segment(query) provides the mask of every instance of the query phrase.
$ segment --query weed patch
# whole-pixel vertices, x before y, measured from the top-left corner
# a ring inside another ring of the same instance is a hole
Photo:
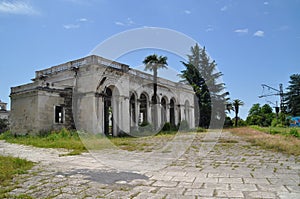
[[[253,146],[259,146],[259,147],[277,152],[281,152],[289,155],[293,155],[297,156],[300,155],[300,139],[295,137],[295,136],[286,135],[285,133],[281,133],[273,135],[268,132],[247,127],[242,127],[244,128],[233,128],[229,130],[231,132],[236,135],[243,137],[246,141],[250,142]],[[259,127],[263,129],[265,128]],[[278,128],[280,127],[275,127]]]
[[[0,187],[2,187],[0,190],[0,198],[4,198],[7,197],[7,192],[11,191],[12,187],[12,180],[15,175],[28,173],[27,172],[27,170],[31,169],[33,167],[34,163],[30,161],[25,160],[25,159],[10,157],[4,156],[0,156]]]

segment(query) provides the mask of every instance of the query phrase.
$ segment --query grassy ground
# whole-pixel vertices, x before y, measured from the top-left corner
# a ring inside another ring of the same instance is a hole
[[[252,128],[256,130],[271,134],[279,134],[289,136],[289,135],[300,138],[300,127],[267,127],[253,126],[249,126]]]
[[[86,150],[85,147],[81,141],[80,138],[76,132],[69,131],[65,129],[60,130],[62,131],[57,132],[53,131],[46,135],[32,136],[26,135],[28,136],[18,136],[16,137],[9,133],[11,132],[6,132],[0,135],[0,139],[5,140],[10,143],[15,143],[19,144],[28,145],[44,148],[63,148],[68,149],[74,151],[81,152]]]
[[[34,164],[34,163],[23,159],[11,157],[4,156],[0,156],[0,198],[5,198],[7,192],[14,188],[15,184],[12,184],[12,180],[15,175],[18,174],[22,174],[27,173],[27,170],[31,169]]]
[[[130,137],[110,137],[107,139],[98,135],[90,135],[82,134],[78,135],[78,133],[63,129],[58,132],[52,132],[46,135],[40,136],[19,136],[15,137],[8,132],[0,135],[0,139],[6,140],[7,142],[28,145],[45,148],[63,148],[71,150],[68,154],[62,154],[65,155],[76,155],[80,154],[88,149],[91,150],[96,150],[105,149],[113,147],[117,147],[124,150],[150,152],[163,146],[166,144],[175,136],[176,132],[166,132],[160,133],[154,136],[136,138]],[[235,134],[243,137],[254,145],[258,145],[265,149],[270,149],[274,151],[294,155],[300,155],[300,140],[298,136],[300,132],[300,128],[263,127],[253,126],[252,127],[234,128],[230,129],[231,132]]]
[[[70,150],[69,154],[64,154],[61,156],[68,155],[76,155],[80,154],[88,149],[95,150],[105,149],[113,147],[118,147],[124,150],[133,151],[139,151],[150,152],[154,149],[164,144],[169,140],[173,138],[176,132],[167,132],[161,133],[155,136],[143,137],[138,138],[130,137],[109,137],[107,138],[100,135],[82,134],[78,135],[78,133],[63,129],[57,132],[55,131],[48,133],[50,134],[35,136],[13,136],[10,132],[6,132],[0,135],[0,139],[5,140],[10,143],[14,143],[44,148],[62,148]]]
[[[244,127],[240,128],[235,128],[229,129],[229,131],[236,135],[243,137],[245,140],[255,145],[262,147],[262,148],[271,150],[277,152],[281,152],[286,154],[299,156],[300,154],[300,139],[292,135],[289,135],[289,133],[284,133],[287,131],[280,131],[280,133],[274,134],[270,134],[267,128],[256,127],[254,128],[247,127]],[[281,128],[277,128],[278,132]]]

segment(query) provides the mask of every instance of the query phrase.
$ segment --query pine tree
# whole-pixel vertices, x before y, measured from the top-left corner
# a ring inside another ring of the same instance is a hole
[[[289,83],[290,84],[287,89],[288,91],[285,95],[285,102],[287,106],[287,113],[292,115],[293,116],[300,116],[300,74],[294,74],[290,76],[290,80]]]
[[[194,47],[191,47],[191,55],[188,55],[188,63],[182,62],[186,69],[182,71],[180,77],[184,79],[183,81],[188,83],[192,86],[197,98],[196,100],[198,105],[199,111],[195,111],[196,125],[207,128],[209,127],[212,117],[212,107],[214,104],[214,109],[213,118],[225,119],[225,111],[226,101],[230,100],[227,96],[230,94],[224,91],[225,89],[225,84],[219,82],[219,78],[224,74],[215,70],[217,65],[215,61],[211,61],[209,56],[207,55],[205,47],[201,49],[197,43]]]

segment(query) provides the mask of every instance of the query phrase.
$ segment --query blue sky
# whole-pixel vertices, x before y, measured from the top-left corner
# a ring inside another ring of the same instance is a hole
[[[246,118],[249,108],[255,103],[263,104],[269,101],[275,103],[278,98],[259,99],[258,96],[262,94],[262,83],[278,88],[279,83],[283,83],[284,88],[288,87],[289,76],[295,73],[300,73],[300,0],[267,0],[263,1],[255,0],[242,1],[224,0],[188,0],[184,1],[170,0],[161,1],[157,0],[145,1],[129,0],[125,1],[101,0],[13,0],[0,0],[0,100],[9,102],[10,87],[30,82],[30,79],[34,77],[34,71],[86,56],[89,52],[106,39],[118,33],[135,28],[150,27],[158,27],[171,29],[183,33],[197,41],[201,46],[205,46],[208,53],[217,62],[219,71],[224,74],[223,79],[230,94],[231,99],[242,99],[246,105],[240,109],[242,118]],[[130,54],[119,59],[134,67],[140,66],[145,55],[155,52],[165,53],[149,49],[149,53],[144,51]],[[183,69],[179,58],[166,53],[169,57],[169,65],[177,71]]]

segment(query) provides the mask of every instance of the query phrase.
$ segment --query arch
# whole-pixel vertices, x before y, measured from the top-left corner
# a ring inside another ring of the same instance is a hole
[[[173,126],[177,125],[175,123],[175,99],[173,98],[171,98],[170,103],[170,124]]]
[[[112,135],[113,133],[113,121],[112,104],[112,89],[108,87],[108,88],[105,89],[104,94],[105,92],[104,101],[104,134],[107,135]]]
[[[135,93],[131,93],[129,102],[129,106],[130,120],[130,125],[131,127],[135,127],[137,122],[136,120],[137,116],[136,118],[137,101],[137,98]]]
[[[139,124],[146,123],[148,122],[148,105],[149,101],[148,96],[147,94],[143,92],[140,96],[139,100],[140,104],[139,110],[140,108],[139,115]]]
[[[103,106],[104,104],[103,112],[104,112],[103,116],[104,128],[104,134],[106,135],[110,135],[115,136],[118,134],[119,110],[119,104],[118,100],[119,92],[117,87],[112,85],[111,85],[107,87],[106,88],[105,86],[103,99],[104,101]]]

